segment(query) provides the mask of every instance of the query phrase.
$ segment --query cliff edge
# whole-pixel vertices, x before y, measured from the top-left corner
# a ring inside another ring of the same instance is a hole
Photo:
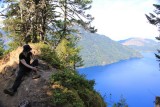
[[[31,107],[51,107],[50,102],[49,103],[51,94],[49,87],[49,79],[51,75],[52,74],[57,71],[45,62],[43,60],[39,60],[39,68],[38,72],[41,76],[41,77],[36,79],[32,79],[32,75],[31,73],[23,78],[23,81],[17,91],[14,96],[10,96],[3,93],[3,90],[12,86],[14,81],[17,74],[18,69],[19,57],[20,52],[22,52],[22,48],[20,47],[15,50],[11,52],[2,59],[0,61],[0,87],[1,85],[0,92],[0,107],[21,107],[20,104],[23,105],[22,103],[27,102],[29,102]],[[40,53],[40,49],[36,47],[31,45],[32,49],[32,52],[36,55],[34,56],[38,57]]]

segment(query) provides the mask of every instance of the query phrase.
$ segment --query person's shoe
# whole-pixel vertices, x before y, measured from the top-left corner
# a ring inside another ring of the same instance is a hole
[[[13,89],[9,88],[10,89],[6,89],[5,88],[4,93],[9,95],[12,96],[14,95],[14,93]]]
[[[36,72],[32,72],[32,79],[36,79],[41,77],[41,75]]]
[[[37,74],[35,75],[34,76],[33,74],[32,79],[36,79],[41,77],[41,75]]]

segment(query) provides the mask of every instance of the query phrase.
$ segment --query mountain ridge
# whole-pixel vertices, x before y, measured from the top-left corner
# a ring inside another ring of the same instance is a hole
[[[95,33],[91,33],[80,27],[75,27],[79,32],[79,34],[75,34],[76,37],[77,35],[80,39],[80,40],[77,45],[81,47],[82,48],[79,55],[83,57],[82,58],[84,61],[84,66],[82,67],[87,67],[100,65],[104,65],[114,63],[119,61],[128,59],[133,58],[139,58],[143,56],[139,55],[141,54],[131,49],[126,46],[124,46],[117,42],[112,40],[108,37],[104,35],[102,35]],[[4,43],[7,44],[7,42]]]
[[[128,38],[128,39],[117,41],[123,45],[127,46],[140,52],[154,52],[158,49],[159,45],[159,43],[154,40],[146,38]]]
[[[100,65],[104,65],[114,63],[119,61],[128,59],[133,58],[138,58],[142,57],[141,54],[136,51],[133,50],[126,46],[122,45],[119,43],[115,41],[104,35],[101,35],[96,33],[92,33],[88,32],[81,28],[79,28],[80,33],[79,38],[80,36],[80,42],[79,40],[78,46],[82,47],[82,51],[81,49],[80,54],[84,60],[85,67],[95,66]]]

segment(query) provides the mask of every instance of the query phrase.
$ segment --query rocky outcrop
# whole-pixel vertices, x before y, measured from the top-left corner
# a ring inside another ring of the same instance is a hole
[[[0,61],[0,87],[1,85],[0,92],[0,107],[18,107],[18,105],[23,103],[24,101],[28,101],[31,107],[53,107],[50,103],[51,98],[51,94],[50,90],[49,85],[50,84],[49,79],[52,73],[56,72],[56,69],[55,69],[50,66],[45,62],[43,60],[39,60],[39,65],[38,72],[41,76],[41,77],[36,79],[32,79],[32,73],[31,73],[23,78],[23,81],[14,96],[10,96],[3,93],[3,90],[12,86],[16,76],[18,69],[18,58],[19,54],[22,50],[23,49],[19,47],[18,49],[14,51],[9,54],[4,58]],[[35,47],[31,47],[33,48],[33,53],[38,56],[39,52]],[[20,105],[19,107],[21,107]]]

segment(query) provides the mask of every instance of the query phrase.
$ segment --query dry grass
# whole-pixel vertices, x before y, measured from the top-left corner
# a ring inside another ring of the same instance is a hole
[[[7,70],[9,69],[7,68],[12,68],[10,70],[16,69],[18,65],[19,61],[19,54],[22,52],[23,48],[22,47],[18,47],[17,49],[11,52],[5,56],[0,60],[0,67],[1,65],[0,69],[0,73],[2,73],[6,71]],[[32,53],[37,57],[41,54],[40,47],[38,44],[29,44],[32,48]]]

